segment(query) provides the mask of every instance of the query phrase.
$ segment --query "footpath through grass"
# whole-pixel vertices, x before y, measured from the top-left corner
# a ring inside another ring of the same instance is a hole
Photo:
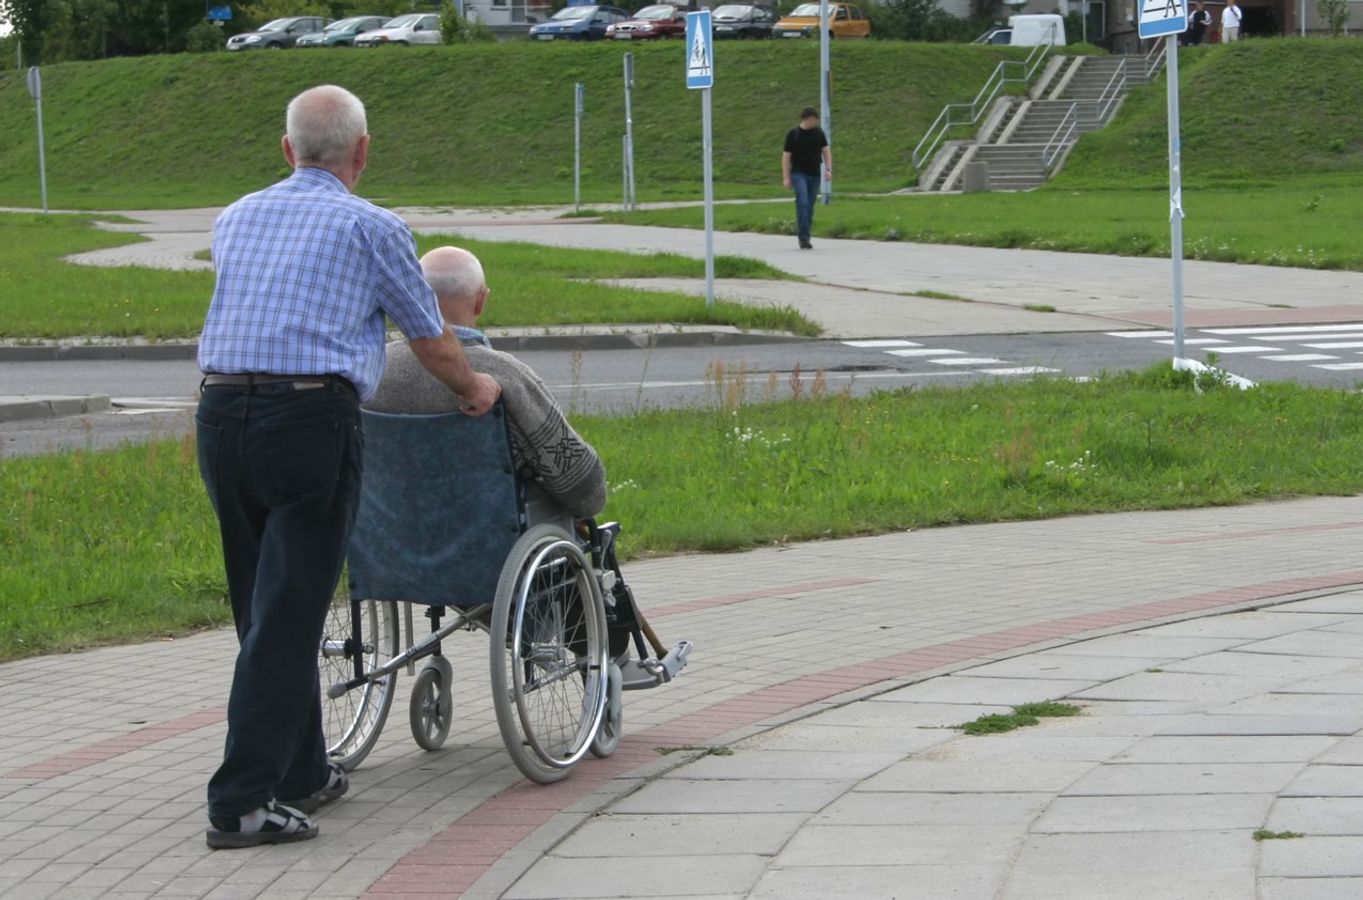
[[[575,421],[607,461],[611,491],[607,516],[625,523],[624,550],[633,555],[688,550],[735,550],[769,542],[865,534],[948,524],[1044,518],[1079,513],[1214,505],[1302,495],[1349,495],[1363,490],[1363,395],[1284,384],[1195,394],[1190,377],[1161,367],[1142,374],[1115,375],[1084,384],[1050,379],[878,394],[862,399],[826,395],[820,380],[743,382],[741,377],[716,378],[716,407],[705,411],[656,411],[623,418],[582,417]],[[192,439],[171,438],[121,450],[0,460],[0,659],[71,649],[106,641],[143,639],[222,623],[228,618],[215,525],[197,476]],[[743,403],[788,396],[798,388],[800,400]]]
[[[1168,189],[1110,190],[1067,190],[1062,183],[1030,193],[901,196],[878,198],[843,197],[815,211],[814,234],[819,237],[898,241],[1164,257],[1170,254]],[[1183,193],[1185,258],[1315,268],[1363,270],[1363,183],[1356,176],[1306,176],[1245,186],[1188,188]],[[793,202],[789,204],[720,205],[715,208],[715,226],[721,230],[795,235]],[[609,214],[609,220],[635,224],[701,228],[703,212],[696,207]]]
[[[77,266],[62,259],[68,254],[138,242],[137,236],[98,230],[86,216],[0,214],[0,338],[51,338],[73,336],[144,336],[157,339],[193,337],[201,328],[213,288],[213,273]],[[526,244],[468,241],[447,236],[419,236],[420,252],[443,243],[458,243],[479,255],[494,291],[483,324],[488,326],[635,323],[717,324],[815,335],[820,327],[789,308],[749,307],[723,300],[708,310],[702,297],[596,284],[592,278],[703,277],[703,261],[672,254],[639,255],[618,252],[559,249]],[[715,268],[722,277],[781,278],[786,276],[762,262],[738,257],[718,257]]]

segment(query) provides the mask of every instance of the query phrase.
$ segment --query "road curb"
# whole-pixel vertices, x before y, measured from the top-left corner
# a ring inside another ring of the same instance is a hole
[[[58,417],[111,411],[111,397],[100,395],[84,396],[23,396],[0,398],[0,423],[32,419]]]
[[[738,346],[811,341],[815,338],[779,333],[723,331],[681,331],[677,332],[635,332],[584,334],[557,334],[489,336],[495,349],[507,351],[597,350],[701,347],[708,346]],[[198,347],[197,342],[150,344],[102,344],[80,345],[40,344],[0,346],[0,362],[131,360],[161,361],[196,359]]]

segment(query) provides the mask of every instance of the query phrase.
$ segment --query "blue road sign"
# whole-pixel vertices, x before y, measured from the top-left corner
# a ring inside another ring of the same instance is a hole
[[[690,89],[707,89],[712,87],[714,82],[713,57],[713,33],[710,9],[687,13],[685,43],[687,48],[686,69],[686,86]]]
[[[233,17],[232,10],[230,5],[219,5],[208,8],[207,18],[212,21],[231,21]]]
[[[1140,39],[1147,39],[1185,32],[1188,28],[1188,14],[1186,0],[1141,0],[1141,11],[1138,30]]]

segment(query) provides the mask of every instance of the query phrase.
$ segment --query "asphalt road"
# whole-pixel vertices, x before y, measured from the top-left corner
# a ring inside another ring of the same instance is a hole
[[[638,410],[714,403],[721,377],[730,383],[742,372],[748,399],[788,396],[797,365],[806,391],[821,371],[831,392],[849,387],[854,394],[907,387],[964,385],[984,379],[1016,379],[1047,373],[1059,377],[1091,376],[1099,372],[1142,368],[1171,356],[1171,337],[1160,331],[923,337],[867,341],[810,341],[737,347],[525,352],[518,354],[546,380],[567,410],[582,413],[630,414]],[[181,434],[190,424],[192,401],[200,376],[193,361],[67,361],[0,363],[0,394],[108,394],[122,407],[116,413],[0,424],[0,455],[42,452],[59,447],[101,447],[152,435]],[[1187,355],[1199,359],[1216,352],[1222,367],[1254,381],[1290,381],[1350,389],[1363,379],[1363,324],[1189,330]]]

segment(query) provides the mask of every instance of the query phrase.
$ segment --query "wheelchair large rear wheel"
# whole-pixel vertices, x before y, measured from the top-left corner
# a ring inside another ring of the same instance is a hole
[[[546,784],[560,780],[586,754],[601,725],[608,689],[605,613],[600,591],[589,560],[572,537],[552,524],[532,527],[516,542],[502,570],[494,602],[490,634],[490,664],[494,708],[505,745],[519,769],[532,780]]]
[[[338,598],[333,601],[324,629],[321,646],[320,669],[323,712],[323,727],[330,759],[348,771],[357,768],[377,742],[393,699],[396,673],[353,689],[336,698],[329,698],[326,692],[330,685],[357,677],[356,658],[365,673],[381,665],[398,653],[400,638],[398,612],[394,602]]]

